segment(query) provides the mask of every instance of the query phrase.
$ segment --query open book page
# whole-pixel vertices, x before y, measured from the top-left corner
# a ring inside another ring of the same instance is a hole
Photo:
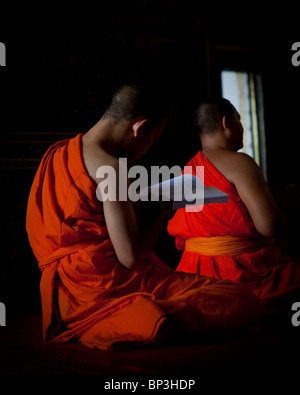
[[[201,179],[191,174],[186,174],[162,182],[143,189],[140,192],[140,196],[150,195],[150,200],[159,200],[161,196],[161,199],[167,201],[173,200],[172,208],[175,210],[186,207],[195,206],[212,203],[228,203],[228,195],[214,186],[205,187]]]

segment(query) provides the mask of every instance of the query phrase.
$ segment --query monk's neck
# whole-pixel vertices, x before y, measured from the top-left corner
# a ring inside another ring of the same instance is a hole
[[[201,138],[201,143],[202,149],[203,151],[208,150],[225,150],[236,151],[231,142],[224,138],[217,138],[219,137],[213,138],[208,137],[205,137]]]
[[[124,131],[118,127],[114,127],[108,122],[101,120],[95,125],[86,133],[85,138],[90,144],[96,145],[109,154],[113,156],[118,157],[124,155],[123,150],[123,142],[124,138],[123,137]]]

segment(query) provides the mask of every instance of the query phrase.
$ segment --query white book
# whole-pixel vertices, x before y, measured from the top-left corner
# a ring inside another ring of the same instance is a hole
[[[140,192],[140,197],[150,195],[150,200],[159,200],[160,197],[166,201],[172,200],[172,207],[174,211],[181,208],[213,203],[228,203],[228,195],[214,186],[205,187],[201,179],[191,174],[184,174],[167,180],[143,189]]]

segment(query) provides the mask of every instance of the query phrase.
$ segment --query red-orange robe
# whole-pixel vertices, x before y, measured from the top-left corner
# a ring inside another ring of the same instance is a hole
[[[196,273],[206,276],[211,276],[218,279],[229,279],[234,282],[246,285],[257,296],[263,300],[269,300],[300,288],[300,261],[292,261],[276,240],[263,238],[257,231],[244,204],[239,197],[237,190],[207,158],[199,151],[186,165],[192,167],[192,173],[196,175],[196,166],[204,166],[204,185],[216,187],[228,194],[229,199],[228,203],[206,204],[200,212],[187,212],[183,209],[179,209],[168,224],[168,231],[170,235],[175,236],[175,242],[178,249],[184,252],[176,270],[191,273]],[[236,237],[255,242],[257,247],[243,253],[226,255],[215,253],[217,246],[212,244],[211,251],[203,253],[187,250],[188,240],[200,237],[211,244],[218,236]]]
[[[91,347],[97,347],[104,350],[112,349],[124,342],[150,343],[159,337],[164,331],[168,322],[193,331],[224,331],[239,328],[252,323],[257,319],[260,303],[256,297],[242,287],[227,281],[212,279],[192,274],[180,273],[173,271],[152,253],[134,269],[130,270],[119,263],[107,230],[101,204],[96,198],[96,185],[87,172],[82,159],[81,134],[72,139],[62,141],[51,146],[43,158],[35,177],[29,197],[27,213],[27,229],[29,240],[42,272],[40,287],[42,303],[44,337],[47,341],[64,342],[75,340]]]

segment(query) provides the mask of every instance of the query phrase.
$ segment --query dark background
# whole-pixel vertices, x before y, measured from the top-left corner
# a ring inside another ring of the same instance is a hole
[[[220,70],[229,67],[261,72],[263,81],[268,181],[272,189],[277,189],[289,183],[299,183],[298,158],[300,68],[291,66],[292,44],[300,39],[294,10],[287,5],[262,9],[254,4],[222,9],[215,3],[208,9],[203,2],[175,0],[163,1],[140,0],[127,2],[113,1],[108,4],[101,2],[74,5],[65,10],[60,7],[36,6],[30,10],[28,5],[10,10],[1,10],[0,41],[6,45],[7,67],[0,67],[0,90],[1,96],[0,121],[1,209],[0,301],[19,311],[39,307],[39,271],[27,240],[25,229],[26,204],[31,184],[41,157],[53,142],[87,131],[99,119],[115,89],[126,80],[134,78],[149,79],[166,86],[169,96],[169,108],[168,121],[163,135],[139,161],[145,165],[184,165],[200,148],[193,126],[193,110],[202,96],[221,94]],[[174,240],[163,233],[156,252],[174,269],[180,256],[174,247]]]

